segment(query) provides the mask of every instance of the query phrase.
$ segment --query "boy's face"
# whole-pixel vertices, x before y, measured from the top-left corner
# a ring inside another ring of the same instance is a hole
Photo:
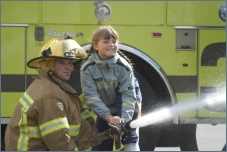
[[[72,70],[72,60],[68,59],[55,59],[54,66],[54,75],[58,77],[60,79],[64,81],[66,81],[70,79],[70,77]]]

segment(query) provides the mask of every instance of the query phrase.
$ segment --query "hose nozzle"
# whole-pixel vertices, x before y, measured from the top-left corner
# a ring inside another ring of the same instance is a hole
[[[118,136],[119,137],[119,141],[121,141],[121,137],[122,133],[125,133],[129,131],[135,130],[135,129],[130,127],[130,123],[133,121],[131,120],[127,122],[124,122],[120,125],[122,126],[117,127],[119,126],[116,126],[109,124],[110,127],[111,128],[101,133],[95,135],[95,138],[94,136],[93,141],[98,142],[99,142],[106,139],[111,138],[114,134]]]
[[[128,132],[134,130],[135,130],[135,128],[131,128],[130,125],[130,123],[134,120],[131,120],[127,122],[122,124],[121,127],[121,131],[124,132]]]

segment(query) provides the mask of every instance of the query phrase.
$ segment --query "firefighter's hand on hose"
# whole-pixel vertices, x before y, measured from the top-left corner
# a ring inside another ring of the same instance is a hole
[[[93,147],[101,144],[103,142],[101,141],[97,142],[93,141],[94,136],[99,133],[97,131],[93,129],[91,141],[91,146]]]
[[[116,126],[121,124],[124,120],[125,119],[118,117],[120,116],[115,116],[109,115],[107,116],[106,117],[106,121],[111,124]]]
[[[121,142],[121,138],[124,133],[123,132],[117,135],[115,134],[111,137],[117,141]]]
[[[113,138],[115,141],[115,149],[118,150],[121,148],[121,144],[122,136],[124,133],[125,132],[118,132],[117,134],[117,131],[115,135],[114,133],[111,138]],[[116,126],[119,127],[121,126]]]

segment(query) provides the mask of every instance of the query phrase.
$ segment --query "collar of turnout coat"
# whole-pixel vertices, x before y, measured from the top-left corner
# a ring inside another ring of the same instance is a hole
[[[64,90],[62,91],[66,91],[68,92],[76,95],[76,92],[67,82],[63,81],[55,76],[53,75],[49,75],[52,77],[50,78],[46,72],[40,68],[38,70],[38,78],[46,78],[50,81],[56,84],[57,85],[58,85]],[[52,78],[53,80],[50,79]]]

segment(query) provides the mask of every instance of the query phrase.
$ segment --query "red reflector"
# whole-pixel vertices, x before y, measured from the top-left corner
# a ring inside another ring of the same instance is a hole
[[[153,37],[161,37],[162,35],[162,33],[160,32],[154,32],[152,33]]]

